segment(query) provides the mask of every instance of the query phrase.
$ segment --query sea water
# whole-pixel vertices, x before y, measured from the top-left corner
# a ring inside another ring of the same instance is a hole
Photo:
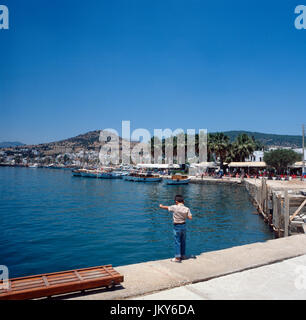
[[[193,184],[177,186],[160,183],[147,183],[124,181],[120,179],[102,179],[73,177],[70,170],[0,167],[0,264],[9,267],[10,277],[14,277],[108,264],[116,266],[174,257],[174,246],[172,216],[168,211],[159,208],[159,204],[172,205],[176,194],[182,194],[185,199],[185,205],[189,207],[193,215],[193,221],[187,221],[187,254],[196,255],[204,252],[273,239],[273,235],[269,228],[256,213],[245,188],[238,185],[215,185]]]

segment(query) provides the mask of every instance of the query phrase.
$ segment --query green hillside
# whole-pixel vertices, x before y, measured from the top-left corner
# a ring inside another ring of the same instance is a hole
[[[225,131],[227,132],[223,132],[229,137],[231,141],[234,141],[236,137],[240,134],[244,133],[249,135],[250,136],[255,138],[255,140],[260,142],[266,146],[274,146],[291,147],[298,148],[302,147],[302,134],[301,136],[293,135],[287,135],[269,134],[256,132],[244,131]]]

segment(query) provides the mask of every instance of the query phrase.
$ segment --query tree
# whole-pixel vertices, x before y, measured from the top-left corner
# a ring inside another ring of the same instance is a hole
[[[254,135],[253,137],[252,135],[252,139],[255,145],[255,150],[265,150],[266,148],[264,144],[260,141],[255,139]]]
[[[278,149],[269,152],[265,152],[264,156],[264,160],[268,166],[272,167],[277,170],[277,172],[281,174],[286,172],[288,166],[300,160],[301,160],[301,155],[290,149]]]
[[[219,133],[211,134],[208,137],[208,148],[210,153],[213,153],[220,159],[221,167],[223,167],[223,162],[225,161],[230,143],[230,140],[228,136],[221,132]]]
[[[234,157],[240,160],[238,161],[244,162],[246,158],[247,158],[254,152],[256,148],[256,144],[254,140],[246,134],[240,134],[236,139],[232,146],[233,150],[233,154],[236,156]]]
[[[229,143],[227,155],[225,160],[228,164],[229,163],[233,161],[235,162],[239,162],[240,161],[240,157],[237,150],[236,149],[235,145],[236,144],[232,143],[230,145]]]

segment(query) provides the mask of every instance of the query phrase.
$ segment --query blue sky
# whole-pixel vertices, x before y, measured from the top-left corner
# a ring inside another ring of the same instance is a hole
[[[112,128],[120,130],[122,120],[130,120],[132,129],[177,128],[206,128],[210,131],[243,130],[285,134],[300,134],[302,122],[306,121],[306,30],[296,30],[294,26],[295,15],[294,10],[297,5],[306,4],[306,0],[294,1],[247,1],[163,0],[89,0],[85,1],[65,0],[42,1],[38,0],[0,0],[0,4],[6,4],[10,11],[10,30],[0,30],[0,141],[20,141],[26,143],[39,143],[59,140],[97,129]]]

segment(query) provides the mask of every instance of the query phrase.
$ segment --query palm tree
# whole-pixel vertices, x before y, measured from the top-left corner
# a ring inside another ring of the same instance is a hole
[[[220,165],[222,169],[223,166],[223,162],[225,161],[228,151],[230,143],[230,140],[228,136],[221,132],[219,132],[214,134],[210,134],[208,137],[208,148],[210,153],[214,153],[216,157],[218,157],[220,161]]]
[[[236,140],[233,144],[233,155],[234,153],[236,159],[239,159],[239,161],[244,162],[246,158],[247,158],[255,151],[256,147],[256,145],[253,139],[248,136],[248,135],[243,133],[238,136],[237,136]]]
[[[234,143],[230,143],[228,147],[228,150],[227,155],[225,161],[228,163],[233,162],[231,161],[235,161],[237,162],[241,159],[239,159],[239,155],[236,149],[236,147]]]

